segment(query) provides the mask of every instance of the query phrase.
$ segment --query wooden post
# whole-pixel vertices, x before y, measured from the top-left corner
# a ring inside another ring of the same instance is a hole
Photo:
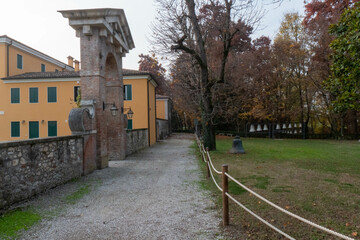
[[[206,156],[206,160],[207,174],[207,178],[210,178],[210,173],[209,162],[209,158],[207,152],[208,154],[209,149],[210,148],[206,147],[206,153],[205,151]]]
[[[223,166],[222,164],[222,181],[223,189],[222,193],[223,203],[223,224],[224,226],[228,226],[229,224],[229,205],[228,196],[225,194],[228,193],[228,177],[224,174],[228,172],[228,165],[224,164]]]

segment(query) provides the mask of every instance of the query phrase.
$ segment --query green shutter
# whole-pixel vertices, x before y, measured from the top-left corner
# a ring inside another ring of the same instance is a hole
[[[18,88],[11,88],[11,103],[20,103],[20,89]]]
[[[51,137],[57,136],[57,121],[48,121],[48,136]]]
[[[128,125],[127,129],[130,130],[134,129],[133,128],[133,124],[132,119],[128,119]]]
[[[125,85],[125,100],[132,100],[132,85]]]
[[[23,59],[22,55],[17,54],[17,67],[18,69],[22,69],[23,67]]]
[[[32,138],[39,138],[39,122],[37,121],[30,121],[29,124],[29,136],[30,140]]]
[[[11,122],[11,137],[20,137],[20,122]]]
[[[38,103],[38,88],[30,88],[29,93],[30,97],[29,95],[29,99],[30,103]]]
[[[41,72],[45,72],[46,70],[45,64],[41,64]]]
[[[74,89],[74,102],[77,102],[77,99],[80,93],[80,86],[75,86]]]
[[[48,87],[48,102],[56,102],[57,100],[57,94],[56,87]]]

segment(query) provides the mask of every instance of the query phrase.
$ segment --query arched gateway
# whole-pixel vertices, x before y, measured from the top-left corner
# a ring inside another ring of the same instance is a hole
[[[97,168],[99,169],[107,167],[109,160],[117,160],[125,158],[126,146],[126,118],[123,112],[123,96],[122,59],[134,46],[133,40],[130,31],[123,9],[86,9],[84,10],[73,10],[59,11],[64,17],[69,19],[69,25],[76,30],[76,36],[80,38],[81,52],[81,78],[80,82],[81,88],[81,108],[72,110],[69,116],[69,123],[70,127],[73,132],[92,133],[84,137],[84,172],[89,172]]]

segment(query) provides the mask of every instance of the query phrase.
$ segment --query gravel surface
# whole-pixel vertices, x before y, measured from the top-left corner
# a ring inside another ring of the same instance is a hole
[[[97,171],[92,174],[82,178],[78,182],[66,184],[50,191],[25,205],[42,207],[50,214],[39,224],[22,234],[22,239],[74,239],[78,240],[85,239],[213,239],[222,238],[219,226],[221,220],[209,192],[199,188],[198,182],[201,176],[196,158],[191,154],[190,146],[192,142],[187,135],[173,135],[175,136],[129,157],[123,161],[112,161],[109,168]],[[73,205],[65,202],[64,197],[84,185],[92,186],[92,191]]]

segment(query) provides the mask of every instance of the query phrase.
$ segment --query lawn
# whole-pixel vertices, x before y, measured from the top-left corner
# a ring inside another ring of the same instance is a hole
[[[360,233],[360,143],[356,141],[310,140],[290,140],[252,139],[246,138],[242,139],[246,154],[242,155],[235,155],[228,153],[232,143],[232,138],[222,137],[217,139],[217,150],[210,153],[215,166],[219,171],[222,164],[228,164],[230,174],[244,184],[271,201],[290,211],[321,225],[352,237],[359,240]],[[229,192],[246,206],[276,226],[297,239],[336,239],[280,212],[240,188],[230,181]],[[230,208],[231,226],[225,229],[235,235],[240,232],[246,232],[248,239],[282,239],[282,237],[258,221],[235,205],[231,203]]]

